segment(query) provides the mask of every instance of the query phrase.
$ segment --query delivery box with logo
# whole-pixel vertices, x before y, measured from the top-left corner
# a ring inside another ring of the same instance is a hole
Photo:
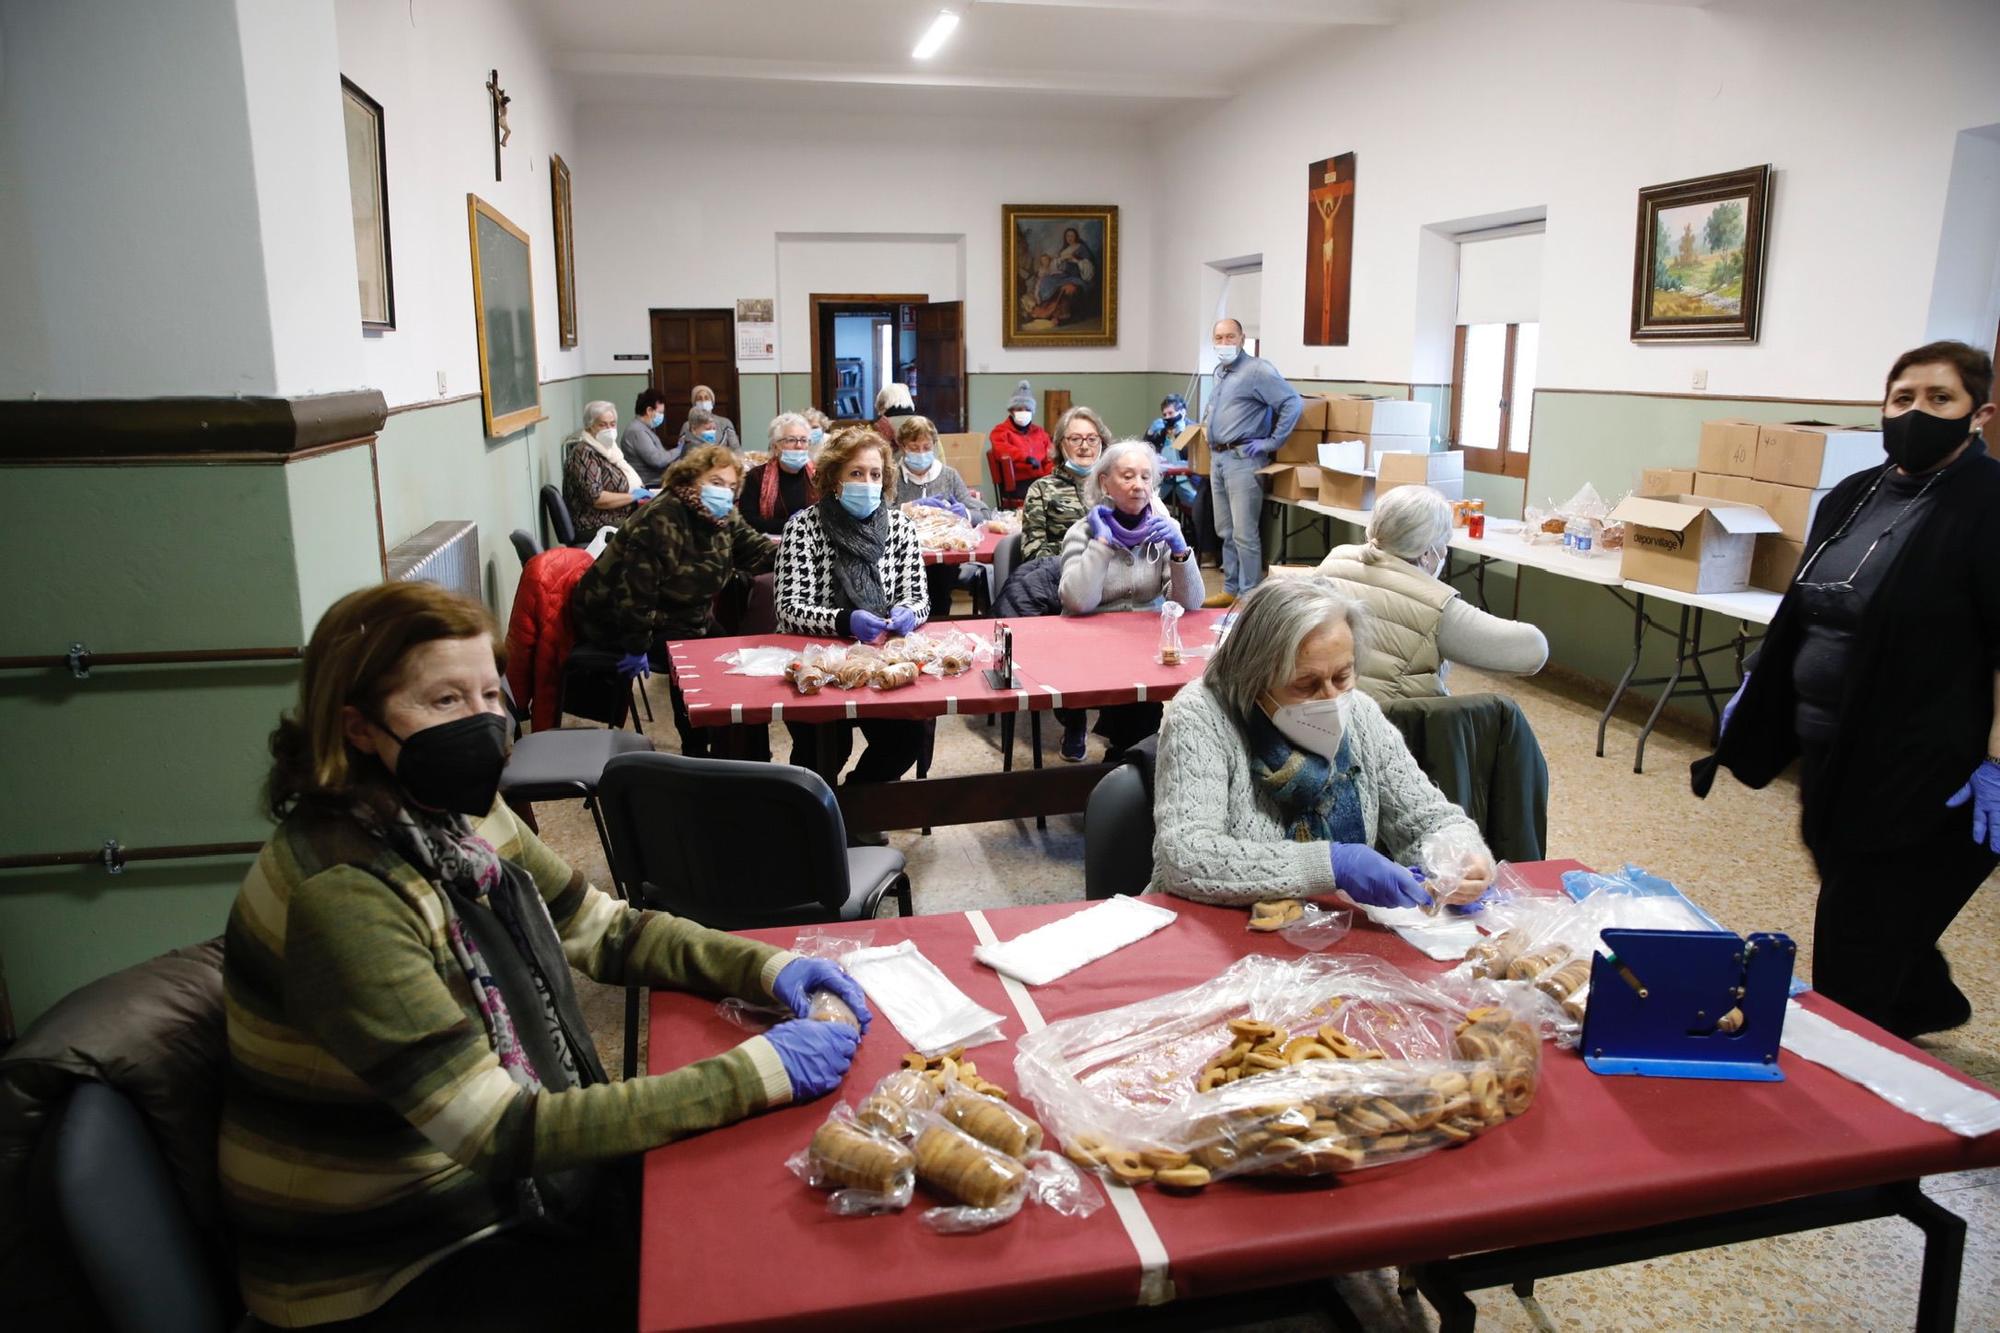
[[[1778,524],[1759,508],[1695,494],[1669,497],[1628,497],[1611,510],[1609,518],[1627,525],[1621,571],[1623,579],[1697,593],[1741,592],[1748,584],[1757,533],[1778,533]]]

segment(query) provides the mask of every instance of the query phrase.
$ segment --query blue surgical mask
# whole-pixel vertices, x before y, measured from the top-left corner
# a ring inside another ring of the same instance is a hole
[[[1094,462],[1081,463],[1072,459],[1065,459],[1065,465],[1075,474],[1079,476],[1087,476],[1094,465]]]
[[[823,428],[817,427],[813,427],[810,432],[810,442],[813,447],[818,447],[821,443],[824,437],[824,432]]]
[[[809,463],[811,453],[807,450],[781,450],[779,454],[779,462],[782,469],[786,471],[795,473],[800,471]]]
[[[657,411],[649,416],[648,421],[649,425],[656,429],[663,425],[664,421],[664,412]]]
[[[718,439],[718,434],[713,428],[703,430],[700,434],[700,439],[705,443],[713,443]]]
[[[1226,366],[1232,364],[1238,358],[1241,349],[1238,345],[1216,345],[1214,349],[1219,364]]]
[[[880,483],[850,481],[842,483],[839,500],[843,508],[855,518],[864,520],[870,518],[880,507],[883,489]]]
[[[935,453],[930,451],[922,452],[905,452],[904,458],[906,469],[913,475],[928,474],[935,461]]]
[[[703,484],[699,490],[699,497],[703,506],[711,516],[719,519],[727,516],[735,505],[735,495],[730,488],[717,484]]]

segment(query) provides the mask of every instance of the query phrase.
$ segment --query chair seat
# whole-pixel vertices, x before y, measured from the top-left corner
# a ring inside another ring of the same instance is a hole
[[[569,728],[529,733],[517,740],[501,780],[502,794],[533,801],[594,794],[605,765],[616,755],[655,749],[648,737],[629,731],[592,728]]]
[[[906,869],[905,854],[893,848],[865,846],[849,848],[846,852],[851,890],[849,900],[843,909],[843,920],[855,919],[846,909],[856,906],[857,899],[873,894],[878,902],[881,895]]]

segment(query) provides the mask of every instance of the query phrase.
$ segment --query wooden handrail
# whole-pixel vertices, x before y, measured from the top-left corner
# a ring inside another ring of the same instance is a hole
[[[8,856],[0,856],[0,870],[53,867],[71,865],[101,865],[113,874],[122,873],[127,862],[211,857],[255,855],[265,845],[261,842],[235,842],[175,845],[135,848],[125,848],[114,839],[109,839],[100,847],[93,850]]]
[[[231,648],[115,653],[93,653],[78,642],[68,654],[0,657],[0,670],[25,670],[67,668],[80,678],[85,678],[93,666],[178,665],[300,660],[304,650],[298,647]]]

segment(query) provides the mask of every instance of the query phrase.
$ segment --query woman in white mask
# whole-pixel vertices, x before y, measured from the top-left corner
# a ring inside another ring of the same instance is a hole
[[[1417,864],[1428,839],[1454,825],[1479,842],[1477,826],[1433,785],[1373,700],[1358,690],[1357,650],[1372,627],[1363,608],[1321,578],[1299,577],[1264,582],[1238,603],[1236,622],[1201,679],[1182,690],[1166,708],[1156,760],[1153,889],[1207,902],[1248,905],[1265,900],[1340,896],[1356,904],[1394,908],[1428,903]],[[1484,892],[1492,873],[1491,855],[1481,852],[1451,902],[1471,901]]]
[[[1547,640],[1537,626],[1493,616],[1468,604],[1441,577],[1453,524],[1450,504],[1437,490],[1422,486],[1403,486],[1381,497],[1371,515],[1366,543],[1333,549],[1317,568],[1342,593],[1366,606],[1374,629],[1359,654],[1360,688],[1378,702],[1448,694],[1448,664],[1458,662],[1480,669],[1515,674],[1534,674],[1547,663]]]
[[[632,464],[624,457],[619,444],[616,407],[611,402],[594,401],[586,405],[582,427],[564,442],[563,494],[579,542],[589,540],[600,528],[620,525],[656,493],[654,489],[644,486]]]

